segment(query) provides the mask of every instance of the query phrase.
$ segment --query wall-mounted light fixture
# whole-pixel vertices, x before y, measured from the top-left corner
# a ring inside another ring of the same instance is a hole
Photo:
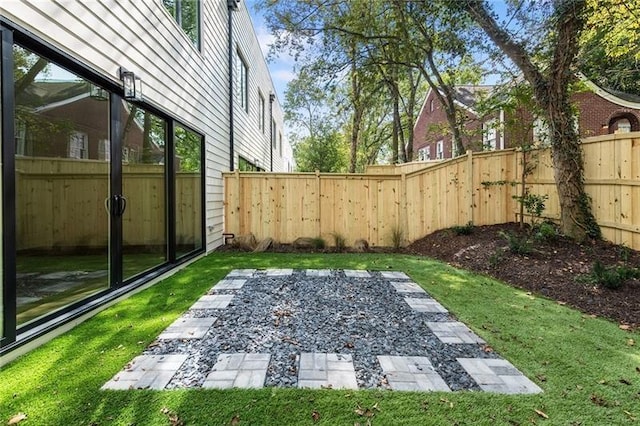
[[[124,98],[128,100],[142,100],[142,86],[141,79],[135,76],[135,74],[131,71],[129,71],[122,67],[119,67],[119,77],[123,83],[124,93]]]

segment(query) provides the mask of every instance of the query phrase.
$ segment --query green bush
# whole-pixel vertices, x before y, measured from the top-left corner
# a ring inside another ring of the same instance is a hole
[[[332,234],[334,241],[334,245],[337,251],[344,251],[346,248],[346,238],[341,234],[337,232],[332,233]]]
[[[640,270],[625,266],[612,267],[606,268],[600,261],[596,261],[593,266],[588,281],[600,286],[611,289],[617,289],[621,287],[626,280],[633,278],[640,278]]]
[[[473,222],[469,222],[465,225],[457,225],[450,228],[454,233],[455,234],[459,236],[462,235],[469,235],[473,233],[474,227]]]
[[[507,241],[510,252],[514,254],[525,255],[531,253],[532,247],[528,236],[519,236],[510,232],[500,231],[499,235],[501,235]]]
[[[322,250],[326,248],[326,242],[323,238],[319,237],[317,237],[312,239],[312,244],[313,248],[318,250]]]
[[[539,242],[546,241],[551,241],[555,240],[558,234],[555,227],[553,223],[547,222],[542,222],[538,227],[537,225],[534,235],[534,239]]]

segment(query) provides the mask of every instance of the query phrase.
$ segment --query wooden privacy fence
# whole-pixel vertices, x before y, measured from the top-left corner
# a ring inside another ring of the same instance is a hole
[[[224,174],[225,208],[225,231],[239,235],[252,233],[259,239],[270,237],[282,243],[289,243],[299,237],[321,237],[331,243],[333,232],[345,236],[349,245],[361,237],[377,247],[393,245],[393,233],[401,232],[406,243],[440,229],[471,222],[475,225],[498,224],[517,220],[520,205],[512,197],[521,193],[522,152],[512,150],[472,153],[407,173],[395,174],[349,174],[237,172]],[[594,212],[606,239],[640,250],[640,133],[628,133],[584,139],[586,191],[592,197]],[[543,216],[553,219],[559,219],[559,207],[549,149],[541,149],[527,155],[538,166],[527,178],[526,186],[531,193],[549,196]]]

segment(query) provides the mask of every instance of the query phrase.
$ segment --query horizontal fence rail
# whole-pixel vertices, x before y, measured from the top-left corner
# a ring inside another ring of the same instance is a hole
[[[269,237],[281,243],[290,243],[299,237],[321,237],[331,244],[334,233],[345,237],[349,246],[359,239],[365,239],[371,246],[391,246],[400,234],[406,244],[438,230],[469,223],[476,225],[497,224],[519,220],[519,204],[513,197],[521,193],[523,152],[512,149],[491,152],[473,153],[420,168],[412,165],[410,169],[394,168],[384,175],[381,167],[368,174],[283,173],[242,172],[224,173],[225,209],[225,231],[237,235],[253,234],[259,240]],[[640,250],[640,132],[594,137],[583,140],[586,191],[592,199],[593,210],[606,240]],[[543,217],[556,220],[561,216],[549,148],[526,153],[528,162],[537,166],[525,179],[529,193],[548,196]]]

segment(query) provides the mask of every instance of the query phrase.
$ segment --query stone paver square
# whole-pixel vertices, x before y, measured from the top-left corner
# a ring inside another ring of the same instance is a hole
[[[133,359],[122,371],[118,373],[108,382],[101,389],[117,390],[134,389],[149,389],[160,390],[165,388],[172,378],[188,357],[188,355],[184,354],[177,355],[141,355]]]
[[[293,274],[293,269],[267,269],[266,271],[266,275],[272,277],[289,276]]]
[[[510,363],[503,359],[462,358],[457,358],[457,361],[478,384],[482,390],[490,392],[513,394],[533,394],[542,392],[542,389],[526,377]]]
[[[383,271],[385,272],[381,272],[381,274],[383,278],[392,279],[409,279],[411,278],[404,273],[405,272],[393,271]]]
[[[427,357],[415,356],[385,356],[377,357],[391,389],[401,391],[450,391],[450,388],[434,369],[430,361]]]
[[[440,304],[432,298],[411,298],[408,297],[404,299],[408,305],[414,310],[418,312],[433,313],[447,313],[448,311]]]
[[[256,271],[256,269],[236,269],[234,270],[233,270],[227,274],[227,278],[236,277],[252,277],[253,275]]]
[[[391,284],[398,293],[426,293],[424,289],[423,289],[417,284],[413,282],[391,282]]]
[[[227,307],[230,303],[234,296],[229,294],[218,294],[214,295],[205,295],[203,296],[191,306],[191,309],[223,309]]]
[[[331,276],[331,270],[327,269],[307,269],[306,272],[306,276],[311,277],[327,277]]]
[[[371,275],[368,271],[364,270],[344,270],[344,272],[346,277],[355,278],[369,278],[372,276]]]
[[[213,290],[236,290],[241,289],[246,282],[246,279],[223,279],[216,284],[213,288]]]
[[[358,387],[351,355],[347,354],[325,353],[302,353],[300,356],[298,374],[298,388],[308,388],[357,389]]]
[[[158,339],[162,340],[175,339],[202,339],[209,329],[217,319],[217,317],[193,318],[180,317],[159,335]]]
[[[235,353],[233,354],[223,354],[219,355],[216,363],[202,385],[203,388],[215,388],[219,389],[238,388],[260,388],[264,386],[267,370],[271,356],[270,354],[257,354]]]
[[[443,343],[452,344],[483,344],[486,342],[474,333],[464,324],[460,322],[427,322],[426,324]]]

